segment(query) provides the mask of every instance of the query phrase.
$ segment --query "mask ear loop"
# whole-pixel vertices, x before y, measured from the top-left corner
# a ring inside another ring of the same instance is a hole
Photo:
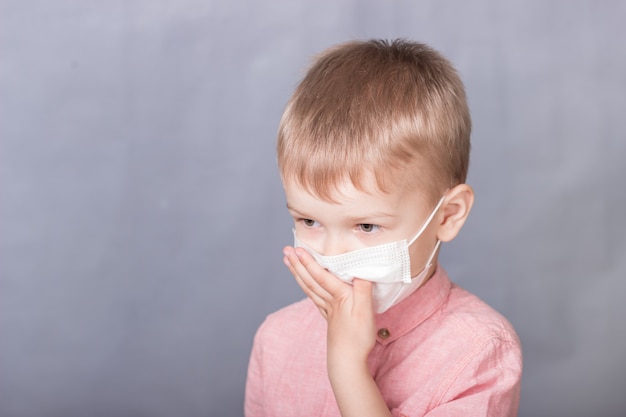
[[[438,210],[441,206],[446,196],[445,195],[441,197],[441,198],[429,216],[415,236],[414,236],[408,244],[408,246],[411,246],[423,232],[427,227],[430,223],[438,211]]]
[[[438,239],[436,244],[426,264],[426,268],[429,269],[432,265],[432,261],[436,254],[439,247],[441,243],[442,242]]]

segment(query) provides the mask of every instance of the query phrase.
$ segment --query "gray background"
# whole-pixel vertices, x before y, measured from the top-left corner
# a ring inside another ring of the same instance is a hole
[[[467,86],[474,122],[471,180],[478,196],[474,211],[459,238],[443,248],[442,261],[454,279],[504,313],[517,328],[526,354],[520,416],[626,416],[626,246],[624,213],[626,204],[626,30],[624,1],[441,1],[370,1],[95,0],[0,0],[0,417],[109,416],[241,416],[246,367],[254,331],[266,314],[303,296],[281,262],[281,247],[291,241],[290,226],[274,161],[275,132],[283,106],[314,53],[337,42],[355,38],[405,37],[428,42],[456,64]]]

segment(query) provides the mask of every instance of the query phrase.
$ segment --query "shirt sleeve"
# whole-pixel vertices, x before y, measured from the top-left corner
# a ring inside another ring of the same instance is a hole
[[[495,337],[474,346],[458,363],[440,386],[433,400],[433,406],[425,417],[516,417],[518,413],[522,370],[522,359],[521,348],[518,340],[505,340]],[[398,416],[413,416],[410,412],[399,413]]]
[[[245,417],[260,417],[264,416],[263,401],[263,388],[262,365],[262,350],[261,335],[263,326],[261,326],[255,336],[249,362],[245,389],[244,412]]]

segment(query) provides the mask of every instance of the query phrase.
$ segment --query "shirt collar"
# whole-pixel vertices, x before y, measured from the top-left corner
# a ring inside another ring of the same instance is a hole
[[[377,342],[383,345],[387,345],[417,327],[432,315],[444,302],[448,297],[451,287],[451,283],[444,269],[439,265],[437,265],[436,271],[427,282],[398,304],[393,306],[383,313],[376,316],[377,334]]]

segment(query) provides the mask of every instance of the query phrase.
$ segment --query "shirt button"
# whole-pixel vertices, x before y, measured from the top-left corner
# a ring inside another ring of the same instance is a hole
[[[383,339],[387,339],[390,335],[390,333],[388,329],[386,328],[380,328],[377,333],[380,338]]]

